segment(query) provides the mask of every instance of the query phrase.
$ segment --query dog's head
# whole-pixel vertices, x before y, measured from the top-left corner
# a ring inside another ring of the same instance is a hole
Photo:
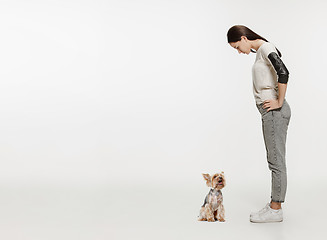
[[[202,174],[204,178],[206,181],[207,186],[210,187],[214,188],[218,190],[224,188],[226,184],[224,173],[225,172],[220,172],[222,173],[215,173],[215,174],[211,176],[208,174]]]

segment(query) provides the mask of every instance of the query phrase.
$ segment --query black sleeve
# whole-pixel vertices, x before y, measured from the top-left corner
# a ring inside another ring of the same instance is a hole
[[[268,57],[274,68],[277,73],[278,77],[278,82],[286,84],[288,81],[289,76],[289,72],[288,70],[282,61],[279,56],[276,52],[272,52],[270,53],[269,53]]]

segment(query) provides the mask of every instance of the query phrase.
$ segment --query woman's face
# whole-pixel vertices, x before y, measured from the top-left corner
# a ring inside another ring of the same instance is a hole
[[[238,50],[237,51],[240,53],[243,53],[248,55],[251,51],[251,46],[249,41],[246,37],[242,36],[240,41],[228,43],[234,48]]]

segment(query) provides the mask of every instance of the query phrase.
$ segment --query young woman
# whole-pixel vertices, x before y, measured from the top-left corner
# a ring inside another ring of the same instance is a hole
[[[261,115],[263,136],[266,149],[268,166],[271,171],[272,180],[271,189],[271,201],[261,210],[250,215],[250,222],[279,222],[283,221],[283,214],[281,205],[285,200],[287,181],[286,165],[285,160],[287,131],[291,116],[291,109],[285,98],[289,74],[288,70],[280,58],[282,55],[278,49],[273,44],[243,25],[235,25],[229,29],[227,35],[228,43],[240,53],[248,54],[251,52],[256,53],[256,58],[252,68],[253,92],[257,108]]]

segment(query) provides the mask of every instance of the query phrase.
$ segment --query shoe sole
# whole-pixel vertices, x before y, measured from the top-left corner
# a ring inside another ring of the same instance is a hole
[[[279,220],[275,220],[265,221],[261,221],[251,220],[250,218],[250,222],[257,223],[268,223],[279,222],[283,222],[283,219]]]

